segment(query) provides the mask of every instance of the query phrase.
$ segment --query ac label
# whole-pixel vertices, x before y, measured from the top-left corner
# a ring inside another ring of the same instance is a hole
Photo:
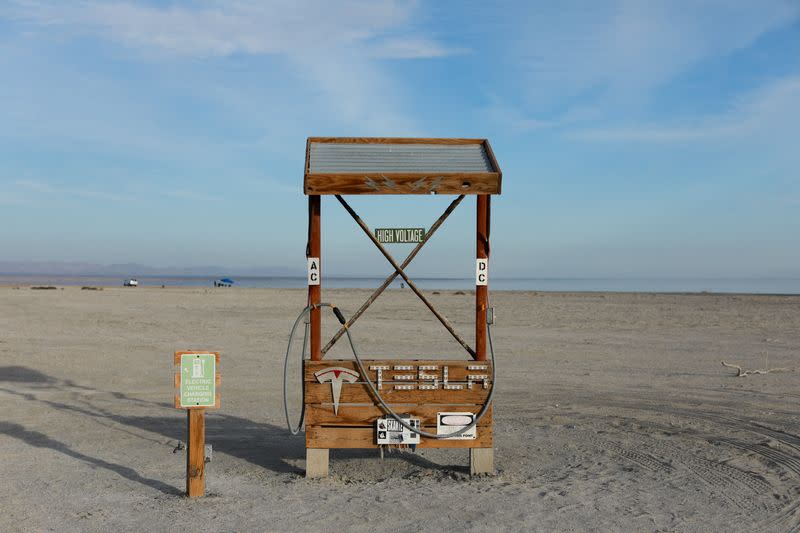
[[[310,257],[307,259],[308,279],[308,285],[320,285],[320,259],[317,257]]]

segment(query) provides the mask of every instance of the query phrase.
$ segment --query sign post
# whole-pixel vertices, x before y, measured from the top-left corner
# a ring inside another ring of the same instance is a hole
[[[203,496],[205,480],[205,408],[218,408],[220,404],[220,396],[217,390],[220,382],[220,376],[218,369],[220,358],[219,352],[195,351],[179,351],[174,353],[174,363],[178,369],[175,378],[175,408],[187,409],[187,470],[186,493],[189,497]]]

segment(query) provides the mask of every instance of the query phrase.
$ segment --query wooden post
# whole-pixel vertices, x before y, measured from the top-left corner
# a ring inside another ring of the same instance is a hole
[[[488,301],[488,280],[486,285],[476,285],[476,338],[475,342],[476,360],[486,361],[487,351],[487,328],[486,321]],[[490,195],[477,195],[476,249],[476,259],[488,259],[490,250],[489,242],[490,224]],[[470,475],[487,474],[494,474],[494,448],[470,448]]]
[[[315,257],[320,258],[320,285],[309,285],[308,290],[308,304],[319,304],[321,301],[321,248],[321,203],[319,195],[309,195],[309,234],[308,253],[310,257]],[[315,308],[310,313],[310,355],[312,360],[322,360],[321,343],[322,338],[321,323],[321,309]]]
[[[205,409],[187,409],[188,428],[187,445],[187,474],[186,491],[188,497],[198,497],[203,496],[204,492],[205,458],[205,421],[204,419]]]
[[[310,257],[317,257],[320,261],[320,280],[318,285],[309,285],[308,294],[308,304],[317,304],[321,302],[321,279],[322,275],[321,260],[321,199],[319,195],[309,195],[309,234],[308,253]],[[306,448],[306,477],[310,478],[327,477],[328,473],[328,463],[329,449],[312,449]],[[311,360],[321,360],[323,355],[321,349],[322,345],[321,316],[321,309],[315,308],[310,313],[310,354]]]
[[[486,360],[486,344],[487,340],[486,333],[486,320],[488,300],[488,285],[476,285],[476,318],[475,325],[476,329],[475,340],[475,344],[476,360]],[[490,195],[477,195],[476,259],[488,259],[489,255],[489,221],[490,199]]]

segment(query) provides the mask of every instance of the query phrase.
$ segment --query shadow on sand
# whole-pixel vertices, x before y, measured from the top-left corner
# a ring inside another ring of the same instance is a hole
[[[173,495],[181,495],[182,491],[158,480],[147,478],[140,475],[133,469],[119,464],[110,462],[81,453],[74,450],[64,443],[37,431],[32,431],[19,424],[0,421],[0,433],[20,440],[31,446],[51,449],[68,456],[93,466],[106,469],[128,479],[156,489],[166,494]]]
[[[89,417],[113,430],[125,432],[136,438],[158,443],[166,447],[174,447],[178,441],[187,441],[186,425],[181,419],[184,415],[178,412],[171,403],[146,401],[115,391],[98,390],[57,379],[30,368],[19,366],[0,367],[1,391],[56,410]],[[233,456],[277,473],[304,476],[304,469],[294,465],[305,459],[305,442],[303,436],[291,436],[285,428],[215,411],[207,411],[206,441],[213,444],[215,452]],[[129,479],[157,489],[166,494],[182,494],[183,491],[159,481],[143,477],[130,467],[113,463],[75,451],[66,444],[37,431],[32,431],[19,424],[4,422],[0,424],[0,433],[16,438],[32,446],[49,448],[92,465],[107,469]],[[169,414],[157,416],[133,416],[120,414],[99,405],[93,400],[99,392],[125,403],[126,410],[135,405],[152,410],[156,409]],[[437,464],[417,455],[405,453],[393,455],[416,467],[452,472],[467,471],[463,466]],[[75,403],[66,403],[40,398],[36,392],[57,391],[89,392],[93,394],[78,395]],[[336,455],[344,459],[375,459],[376,450],[339,450]],[[25,384],[36,393],[15,390],[15,386]],[[156,439],[135,430],[158,434],[170,440]]]

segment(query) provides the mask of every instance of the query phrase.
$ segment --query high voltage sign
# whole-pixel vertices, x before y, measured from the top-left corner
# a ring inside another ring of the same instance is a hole
[[[419,243],[423,241],[426,232],[425,228],[376,228],[374,231],[376,239],[381,243]]]

